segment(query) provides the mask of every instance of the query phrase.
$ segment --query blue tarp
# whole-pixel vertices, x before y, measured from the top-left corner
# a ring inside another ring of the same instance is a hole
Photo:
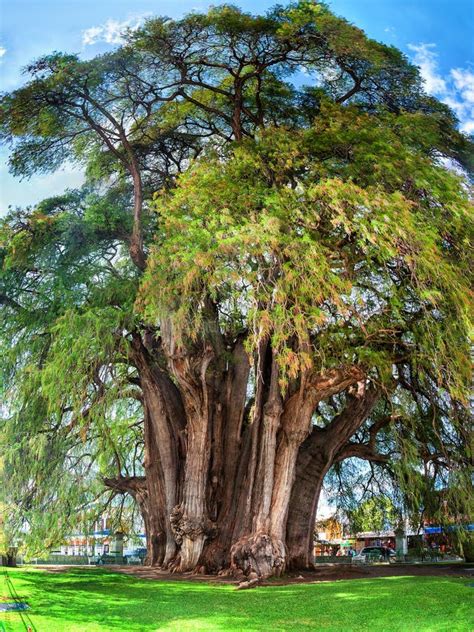
[[[430,534],[438,534],[443,533],[444,529],[440,526],[433,526],[429,527],[425,527],[424,529],[424,533],[429,535]],[[474,531],[474,524],[467,524],[469,525],[465,525],[462,527],[468,531]],[[461,528],[460,526],[451,526],[446,528],[447,531],[452,531]]]
[[[9,603],[0,603],[0,612],[15,611],[21,611],[29,609],[29,608],[28,604],[20,602],[11,602]]]

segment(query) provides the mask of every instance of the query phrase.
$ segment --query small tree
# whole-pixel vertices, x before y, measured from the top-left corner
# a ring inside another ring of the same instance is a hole
[[[379,532],[394,527],[396,523],[398,515],[394,506],[390,499],[384,496],[375,496],[366,500],[356,509],[349,513],[349,519],[353,532],[371,531],[375,531]]]

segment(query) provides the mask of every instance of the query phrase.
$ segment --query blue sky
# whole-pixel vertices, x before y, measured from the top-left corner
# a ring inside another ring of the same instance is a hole
[[[470,0],[333,0],[328,3],[336,13],[345,17],[362,28],[373,38],[399,47],[421,68],[427,90],[446,102],[455,110],[465,131],[474,134],[474,2]],[[147,15],[162,14],[175,17],[192,10],[198,10],[224,2],[196,0],[4,0],[0,6],[0,78],[2,91],[9,91],[22,84],[21,68],[40,55],[55,50],[79,53],[86,58],[109,49],[118,44],[120,31],[123,27],[136,25]],[[20,182],[8,174],[5,162],[6,150],[0,152],[0,214],[4,213],[8,205],[22,205],[31,204],[81,182],[81,174],[69,167],[55,174]],[[253,12],[265,10],[275,4],[275,0],[234,0],[234,4]]]

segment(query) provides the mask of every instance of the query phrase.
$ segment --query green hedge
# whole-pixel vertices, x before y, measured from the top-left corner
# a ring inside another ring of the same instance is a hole
[[[313,559],[315,559],[315,563],[348,563],[350,564],[352,560],[351,556],[317,556]]]

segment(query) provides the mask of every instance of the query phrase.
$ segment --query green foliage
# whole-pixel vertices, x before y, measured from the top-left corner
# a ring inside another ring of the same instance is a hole
[[[119,207],[115,207],[117,225],[112,220],[110,200],[115,198],[113,189],[104,200],[87,190],[45,200],[30,212],[13,212],[2,221],[2,263],[0,294],[4,301],[0,323],[2,346],[2,395],[5,406],[1,423],[2,453],[5,457],[5,467],[1,475],[3,492],[8,500],[6,528],[17,534],[22,530],[25,550],[38,553],[59,542],[77,523],[79,510],[85,522],[91,520],[112,497],[104,492],[102,477],[116,475],[117,459],[125,469],[130,465],[130,454],[140,455],[139,408],[136,401],[128,396],[127,342],[121,336],[126,329],[134,326],[133,306],[137,285],[136,274],[123,256],[115,234],[123,228]]]
[[[352,533],[368,531],[381,531],[396,527],[399,515],[391,500],[385,496],[380,495],[369,498],[361,503],[359,507],[351,511],[348,516],[350,523]]]
[[[269,334],[278,353],[284,383],[312,364],[318,368],[357,361],[370,370],[375,367],[383,380],[391,380],[391,366],[400,353],[409,353],[413,363],[427,371],[455,397],[464,399],[469,379],[468,333],[470,305],[470,272],[465,245],[472,228],[469,202],[458,179],[433,163],[413,132],[419,115],[406,115],[405,121],[385,112],[378,117],[358,114],[356,109],[327,106],[322,109],[314,128],[297,133],[274,128],[230,151],[226,159],[208,156],[180,177],[177,188],[157,195],[155,204],[160,226],[141,288],[140,306],[153,324],[161,317],[172,317],[177,331],[191,339],[201,335],[207,295],[221,306],[223,326],[230,337],[241,330],[248,330],[250,350]],[[432,126],[431,146],[437,142],[436,122],[421,120],[421,127]]]

